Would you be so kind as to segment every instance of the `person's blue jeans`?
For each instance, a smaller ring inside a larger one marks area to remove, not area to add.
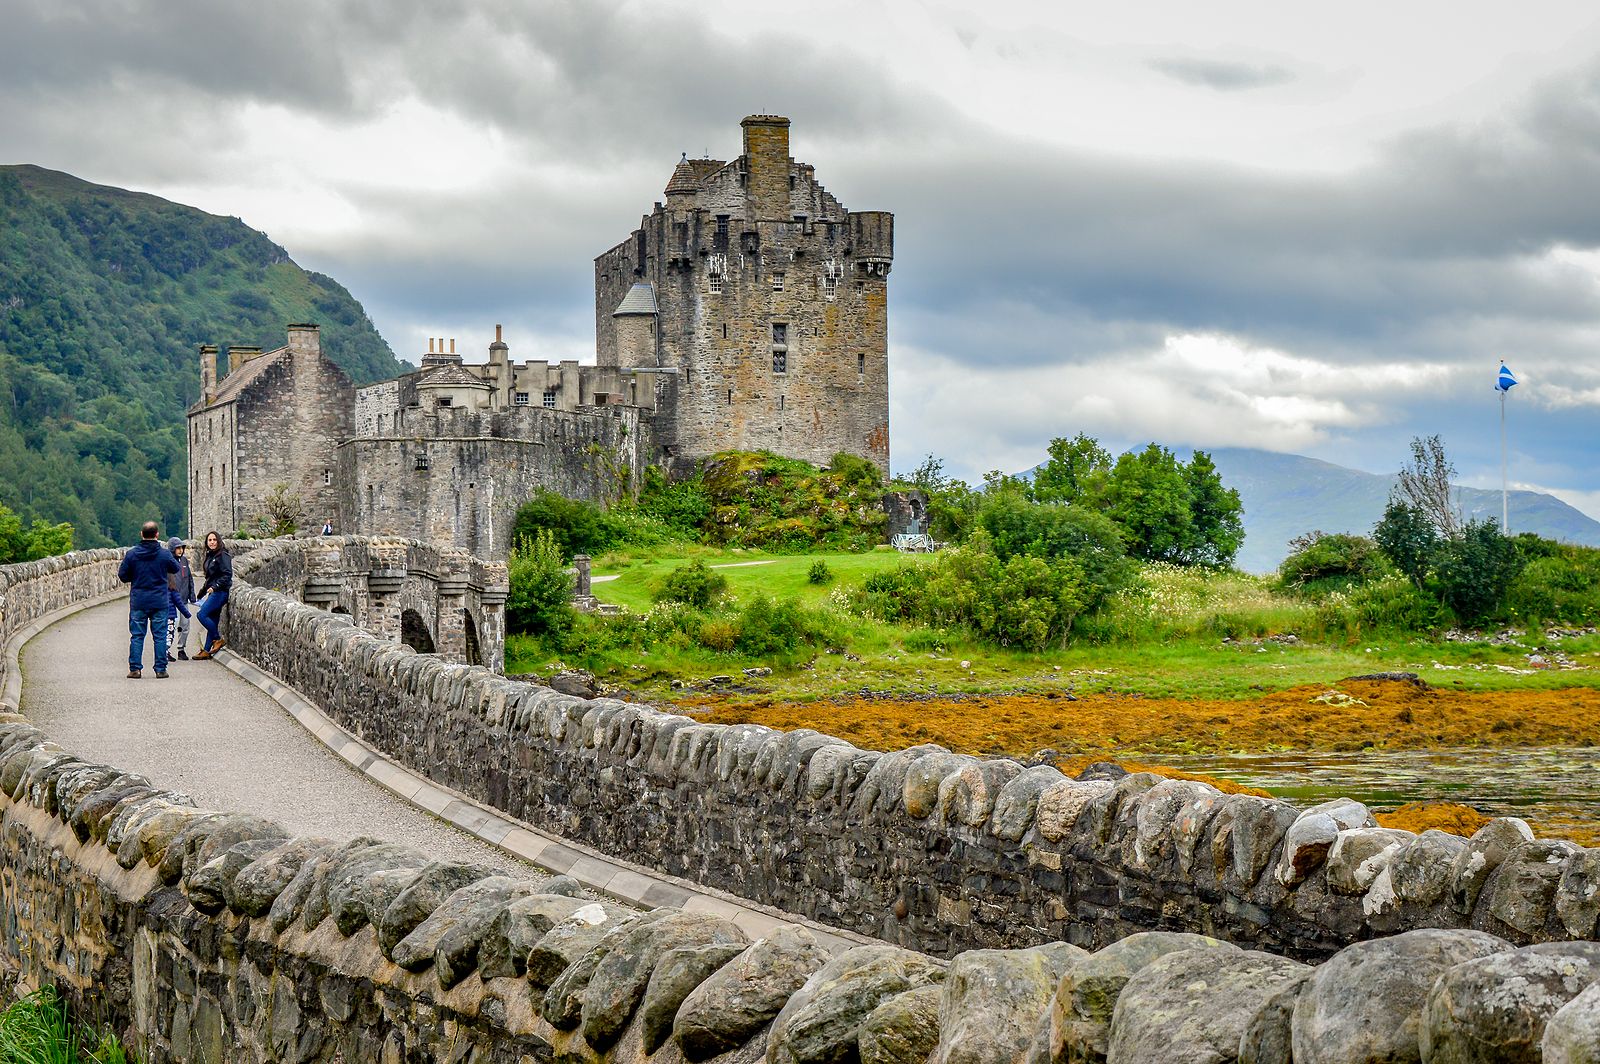
[[[204,598],[196,612],[196,617],[200,622],[206,634],[202,649],[210,652],[215,643],[221,638],[218,628],[219,615],[228,598],[228,592],[213,591]]]
[[[155,609],[144,609],[130,608],[129,622],[130,634],[130,650],[129,665],[130,671],[142,670],[144,646],[147,627],[154,637],[155,647],[155,671],[166,672],[168,663],[167,626],[168,606]]]

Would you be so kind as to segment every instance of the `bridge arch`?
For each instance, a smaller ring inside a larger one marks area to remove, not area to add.
[[[406,609],[401,612],[400,623],[400,641],[419,653],[435,654],[435,641],[422,616],[414,609]]]
[[[477,632],[477,625],[470,610],[463,608],[461,612],[464,636],[464,656],[466,664],[480,666],[484,664],[481,646]]]

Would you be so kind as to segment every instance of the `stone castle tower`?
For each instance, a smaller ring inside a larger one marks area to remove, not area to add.
[[[867,457],[888,472],[887,278],[893,259],[893,214],[848,211],[816,181],[814,167],[789,157],[789,119],[758,114],[743,119],[743,153],[733,161],[683,158],[671,176],[664,197],[630,237],[595,259],[597,356],[598,366],[660,373],[673,394],[657,418],[656,435],[668,459],[691,459],[729,449],[765,449],[823,465],[838,451]]]

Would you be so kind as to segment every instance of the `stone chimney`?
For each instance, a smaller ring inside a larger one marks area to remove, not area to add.
[[[318,324],[302,323],[287,325],[288,341],[291,357],[298,358],[307,357],[318,360],[321,356],[320,341],[320,328]]]
[[[489,347],[489,359],[492,364],[506,364],[509,359],[509,348],[503,339],[503,326],[496,323],[495,330],[495,339]]]
[[[742,120],[744,154],[747,171],[747,201],[756,219],[789,221],[791,216],[789,137],[790,121],[785,117],[768,115],[752,115]]]
[[[234,345],[228,347],[228,371],[230,375],[239,371],[244,365],[261,354],[260,346]]]
[[[204,403],[208,404],[214,401],[217,390],[218,347],[214,345],[200,345],[200,367],[202,382],[202,399]]]

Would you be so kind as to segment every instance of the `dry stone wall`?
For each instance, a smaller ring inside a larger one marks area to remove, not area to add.
[[[367,699],[412,707],[412,726],[380,714],[378,730],[405,748],[432,731],[440,764],[475,727],[498,728],[503,763],[536,743],[590,750],[589,771],[656,784],[637,804],[660,810],[659,827],[700,814],[687,796],[658,786],[699,766],[701,791],[737,786],[753,805],[783,802],[853,820],[862,836],[902,814],[923,826],[923,866],[971,901],[984,898],[943,838],[980,829],[1025,851],[1036,832],[1074,838],[1059,871],[1115,867],[1102,854],[1157,869],[1175,847],[1199,883],[1206,847],[1228,850],[1215,867],[1253,867],[1291,897],[1319,876],[1360,891],[1369,930],[1425,896],[1508,933],[1433,927],[1347,945],[1318,966],[1182,930],[1139,931],[1091,953],[1069,942],[959,952],[949,963],[885,942],[830,955],[806,930],[790,926],[754,943],[723,919],[675,909],[640,913],[590,898],[565,879],[532,884],[376,841],[290,838],[280,826],[245,813],[205,811],[154,781],[73,757],[14,712],[0,713],[0,968],[8,985],[61,985],[83,1019],[115,1027],[145,1061],[536,1061],[755,1064],[1024,1064],[1234,1061],[1352,1064],[1358,1061],[1600,1061],[1600,942],[1549,941],[1597,912],[1593,853],[1529,840],[1520,821],[1498,820],[1469,841],[1379,832],[1354,802],[1272,817],[1212,792],[1134,778],[1093,786],[981,763],[930,750],[893,762],[804,735],[696,731],[696,723],[605,700],[583,703],[397,649],[278,593],[240,583],[234,644],[265,657],[273,641],[306,661],[335,661],[364,677]],[[52,612],[114,588],[116,551],[102,551],[0,570],[7,637]],[[791,873],[832,883],[770,829],[772,811],[727,838],[797,854]],[[295,546],[269,542],[241,560],[241,571]],[[865,848],[856,876],[876,876],[883,852]],[[852,773],[826,766],[871,756]]]

